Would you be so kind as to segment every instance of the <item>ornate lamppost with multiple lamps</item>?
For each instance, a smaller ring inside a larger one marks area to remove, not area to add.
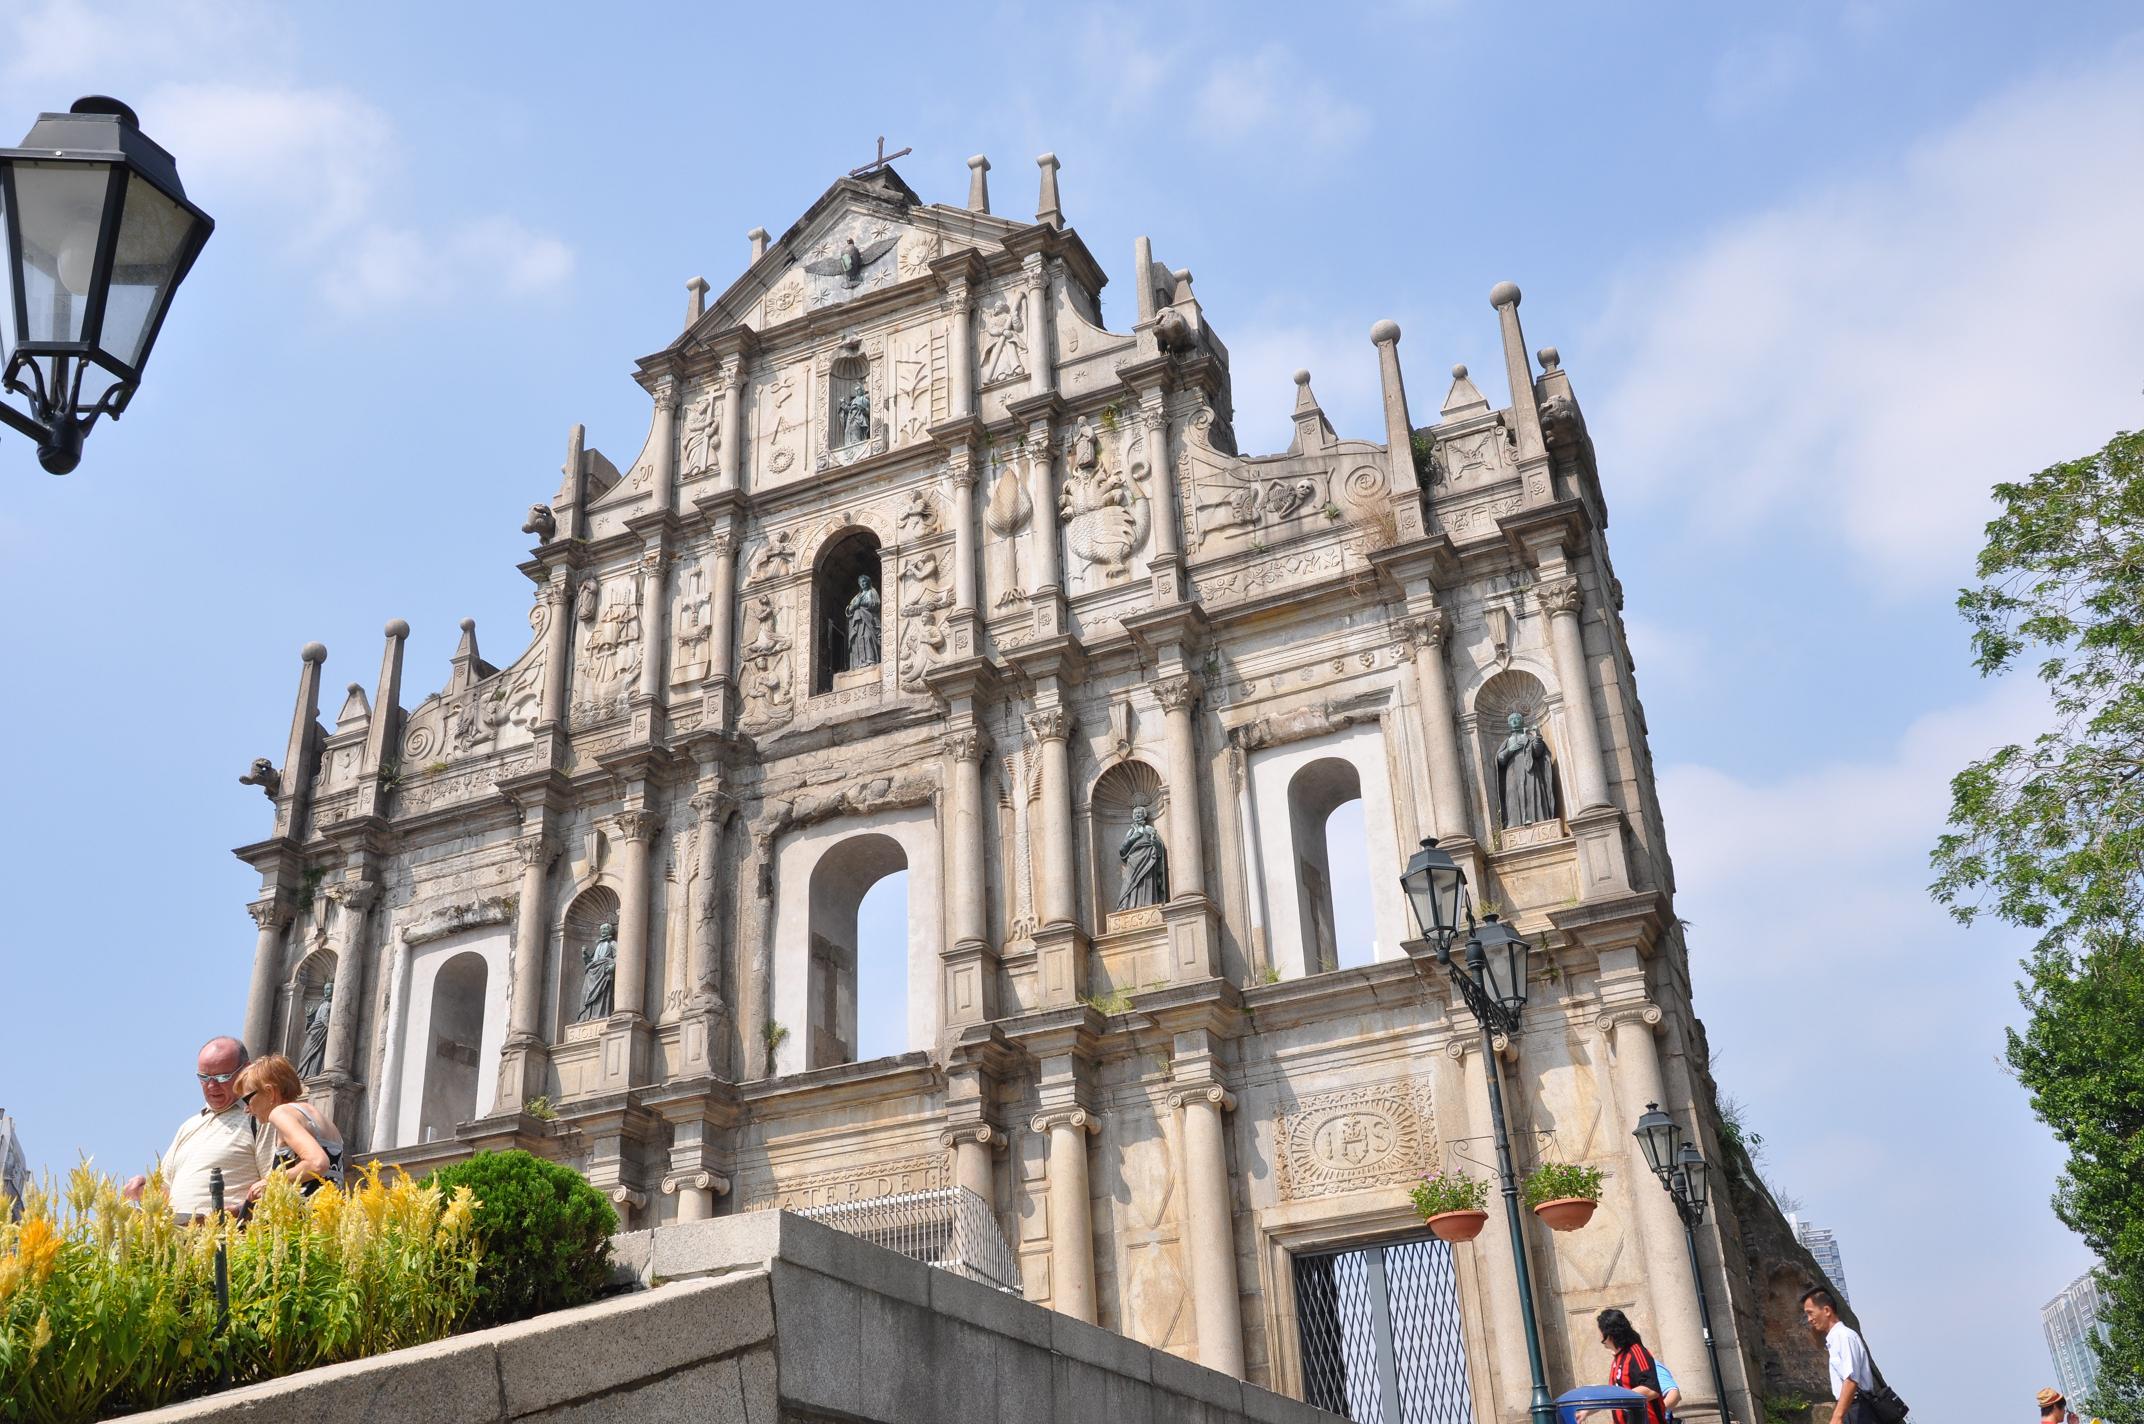
[[[1656,1103],[1649,1103],[1634,1131],[1652,1171],[1670,1195],[1685,1229],[1690,1268],[1698,1304],[1700,1325],[1708,1356],[1715,1392],[1726,1424],[1733,1424],[1709,1312],[1709,1305],[1694,1233],[1703,1220],[1709,1196],[1709,1168],[1696,1145],[1682,1140],[1682,1128]]]
[[[1514,1261],[1531,1376],[1530,1417],[1533,1424],[1554,1424],[1556,1412],[1546,1384],[1527,1254],[1522,1234],[1519,1195],[1503,1108],[1494,1040],[1515,1037],[1527,996],[1529,945],[1492,913],[1476,922],[1463,869],[1431,839],[1425,839],[1401,876],[1402,886],[1422,937],[1459,992],[1479,1027],[1500,1181]],[[1453,943],[1463,932],[1465,937],[1462,960],[1454,961]]]

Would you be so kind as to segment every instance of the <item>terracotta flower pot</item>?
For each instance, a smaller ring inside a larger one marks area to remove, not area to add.
[[[1426,1218],[1426,1224],[1438,1239],[1454,1244],[1473,1240],[1484,1228],[1489,1215],[1485,1210],[1463,1209],[1438,1213]]]
[[[1561,1232],[1579,1229],[1588,1223],[1596,1211],[1598,1202],[1585,1198],[1562,1198],[1543,1202],[1534,1208],[1536,1215],[1553,1230]]]

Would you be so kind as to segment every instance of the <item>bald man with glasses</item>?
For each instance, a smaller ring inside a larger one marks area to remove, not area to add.
[[[243,1043],[233,1037],[219,1036],[204,1044],[197,1057],[197,1079],[205,1106],[181,1123],[161,1161],[172,1213],[183,1219],[202,1217],[211,1212],[210,1169],[222,1168],[225,1200],[234,1210],[270,1169],[276,1146],[276,1134],[257,1123],[238,1100],[235,1080],[249,1058]],[[140,1201],[147,1178],[137,1175],[124,1184],[123,1194],[129,1201]]]

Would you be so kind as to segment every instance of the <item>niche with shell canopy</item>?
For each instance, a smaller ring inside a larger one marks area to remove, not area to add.
[[[1548,694],[1537,677],[1521,668],[1509,668],[1486,679],[1475,696],[1477,754],[1485,804],[1484,823],[1492,832],[1492,844],[1508,847],[1561,838],[1566,832],[1561,818],[1566,802],[1561,787],[1562,761],[1549,712]],[[1499,767],[1500,751],[1513,734],[1511,717],[1517,716],[1525,733],[1539,732],[1545,751],[1539,771],[1544,784],[1526,785],[1530,756],[1522,750],[1504,768]]]
[[[1170,797],[1158,771],[1143,761],[1126,759],[1106,768],[1097,779],[1089,798],[1091,892],[1097,921],[1107,925],[1110,915],[1136,913],[1117,909],[1125,873],[1118,853],[1125,835],[1134,823],[1134,811],[1143,808],[1167,844],[1166,818]],[[1177,868],[1170,866],[1172,879]]]
[[[601,926],[617,924],[620,906],[619,896],[607,886],[597,885],[584,890],[568,907],[563,921],[557,967],[555,1011],[558,1030],[552,1041],[563,1042],[572,1034],[581,1009],[583,984],[583,952],[597,942]],[[581,1031],[589,1035],[598,1030],[603,1020],[597,1020]]]

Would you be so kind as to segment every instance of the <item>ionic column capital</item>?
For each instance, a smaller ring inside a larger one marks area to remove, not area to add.
[[[730,1178],[722,1173],[704,1169],[667,1173],[660,1183],[660,1190],[667,1195],[674,1195],[681,1189],[710,1191],[717,1196],[727,1196],[733,1188]]]
[[[1542,583],[1536,587],[1535,595],[1539,603],[1551,616],[1576,615],[1581,609],[1583,602],[1582,586],[1574,576]]]
[[[1237,1098],[1220,1084],[1210,1082],[1183,1086],[1173,1090],[1169,1096],[1172,1107],[1183,1108],[1198,1104],[1215,1105],[1222,1113],[1233,1111],[1237,1108]]]
[[[1627,1022],[1641,1023],[1650,1030],[1657,1032],[1664,1019],[1663,1011],[1657,1005],[1645,999],[1615,1004],[1604,1005],[1598,1010],[1594,1022],[1595,1031],[1609,1035],[1620,1025]]]
[[[987,1121],[973,1121],[948,1126],[941,1134],[940,1139],[942,1147],[951,1148],[967,1142],[973,1142],[990,1148],[994,1151],[1003,1151],[1009,1143],[1006,1134]]]
[[[1063,1108],[1046,1109],[1034,1115],[1030,1124],[1031,1130],[1037,1133],[1045,1133],[1059,1127],[1073,1127],[1092,1135],[1100,1133],[1100,1125],[1097,1116],[1084,1107],[1075,1106]]]

